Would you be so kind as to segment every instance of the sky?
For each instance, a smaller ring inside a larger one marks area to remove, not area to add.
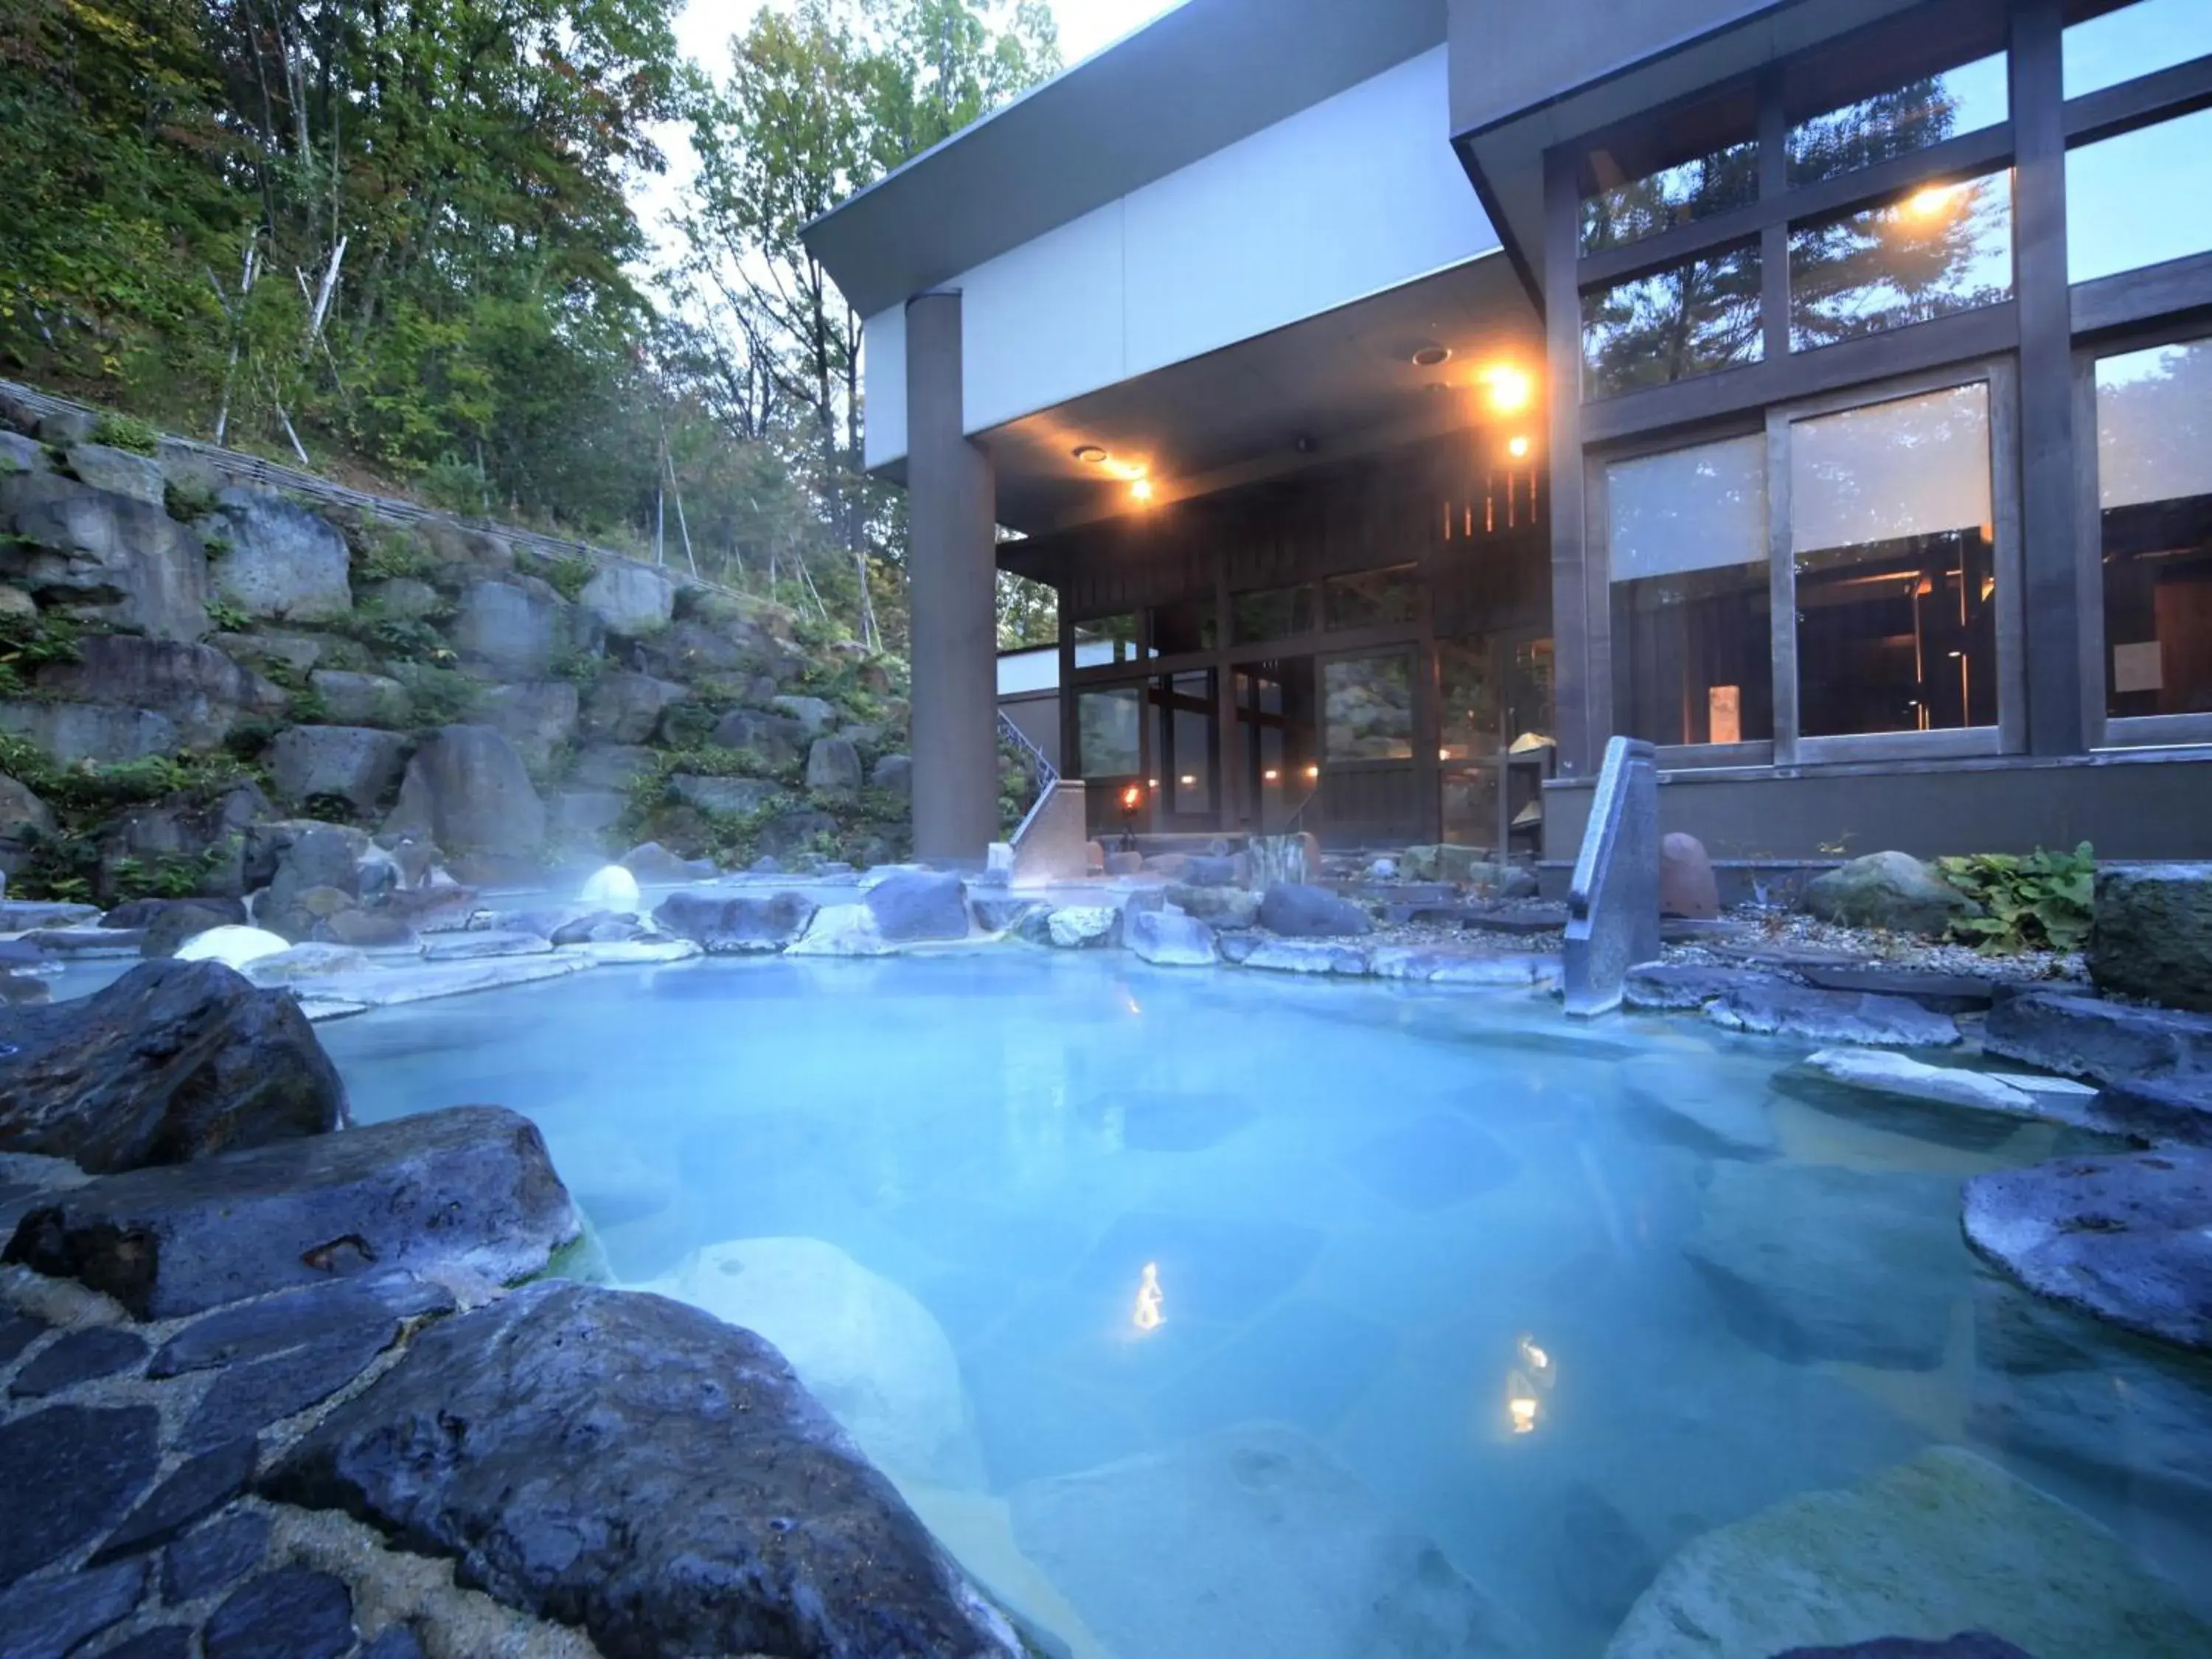
[[[1071,65],[1171,8],[1178,0],[1049,0],[1059,29],[1063,58]],[[687,53],[711,67],[719,68],[726,58],[726,43],[732,35],[743,32],[761,0],[690,0],[677,25],[680,44]]]

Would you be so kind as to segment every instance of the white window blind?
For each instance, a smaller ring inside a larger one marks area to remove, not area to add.
[[[2095,367],[2100,505],[2105,509],[2212,495],[2212,342],[2167,345],[2101,359]]]
[[[1882,403],[1793,423],[1790,448],[1790,517],[1794,551],[1799,555],[1883,543],[1989,526],[1991,519],[1990,444],[1987,386],[1978,383]]]
[[[1765,438],[1755,434],[1612,464],[1607,468],[1612,580],[1619,582],[1759,562],[1766,558]]]

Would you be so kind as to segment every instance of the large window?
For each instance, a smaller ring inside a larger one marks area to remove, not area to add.
[[[1410,565],[1330,578],[1323,586],[1323,608],[1327,628],[1334,631],[1411,623],[1419,618],[1419,587],[1416,567]]]
[[[1290,587],[1242,592],[1232,596],[1232,617],[1235,641],[1239,644],[1264,642],[1310,633],[1314,625],[1314,588],[1303,585]]]
[[[1324,736],[1325,757],[1331,762],[1401,761],[1412,759],[1414,730],[1412,665],[1408,654],[1393,654],[1326,663],[1323,671]]]
[[[1791,228],[1789,236],[1791,349],[1804,350],[2003,301],[2012,296],[2012,186],[2008,171],[1966,181],[1924,185],[1896,201],[1820,223]]]
[[[1796,647],[1800,735],[1805,738],[1990,726],[1997,721],[1997,670],[1989,387],[1978,383],[1792,422],[1790,434],[1790,536],[1796,588]]]
[[[1723,147],[1709,154],[1630,179],[1603,183],[1583,202],[1580,234],[1581,252],[1589,253],[1627,245],[1675,227],[1747,204],[1758,194],[1757,146],[1747,140]],[[1601,166],[1601,172],[1616,173],[1617,167]]]
[[[2212,110],[2204,110],[2071,149],[2066,156],[2069,278],[2076,283],[2212,249]]]
[[[1666,745],[1769,741],[1772,736],[1771,583],[1767,544],[1765,437],[1762,434],[1615,463],[1607,469],[1617,727],[1626,733]]]
[[[1788,131],[1787,178],[1791,187],[1825,180],[1884,162],[2006,121],[2009,114],[2008,62],[2006,53],[1997,52],[1956,67],[1893,86],[1791,125]]]
[[[2103,357],[2094,370],[2104,601],[2107,711],[2114,719],[2212,714],[2212,341],[2198,340]]]
[[[1078,670],[1139,660],[1141,654],[1139,641],[1139,618],[1133,611],[1079,621],[1073,624],[1074,665]]]
[[[1137,776],[1142,769],[1139,741],[1142,702],[1141,690],[1134,686],[1082,693],[1078,699],[1079,762],[1082,777],[1092,781]]]
[[[2212,6],[2204,0],[2137,0],[2068,27],[2063,38],[2063,96],[2077,98],[2212,52]]]
[[[1583,296],[1584,396],[1594,398],[1680,380],[1761,360],[1764,349],[1759,250],[1755,242],[1684,261],[1666,270],[1596,289]]]

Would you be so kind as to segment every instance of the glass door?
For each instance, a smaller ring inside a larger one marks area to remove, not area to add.
[[[1238,666],[1234,670],[1240,827],[1256,834],[1287,834],[1303,827],[1303,813],[1316,791],[1319,775],[1314,659],[1309,656],[1267,660]]]
[[[1218,671],[1208,669],[1160,677],[1150,683],[1153,774],[1148,781],[1152,791],[1154,829],[1171,832],[1202,832],[1219,829],[1222,775],[1217,707]]]

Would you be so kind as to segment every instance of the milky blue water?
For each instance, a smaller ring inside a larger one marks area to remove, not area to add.
[[[2139,1563],[2211,1601],[2212,1413],[2201,1371],[2032,1304],[1960,1243],[1955,1187],[1966,1175],[2052,1156],[2064,1131],[1936,1116],[1798,1089],[1787,1071],[1803,1051],[1659,1019],[1571,1027],[1544,999],[1150,969],[1122,955],[1003,951],[955,958],[721,963],[611,972],[377,1014],[321,1028],[365,1121],[466,1102],[506,1103],[537,1121],[621,1282],[680,1282],[698,1252],[733,1241],[809,1240],[855,1285],[898,1286],[928,1317],[902,1324],[863,1297],[811,1300],[896,1414],[946,1410],[934,1331],[952,1356],[958,1446],[892,1473],[982,1578],[1080,1653],[1135,1659],[1383,1654],[1596,1656],[1662,1563],[1691,1540],[1809,1490],[1846,1486],[1939,1443],[1968,1445],[2117,1529]]]

